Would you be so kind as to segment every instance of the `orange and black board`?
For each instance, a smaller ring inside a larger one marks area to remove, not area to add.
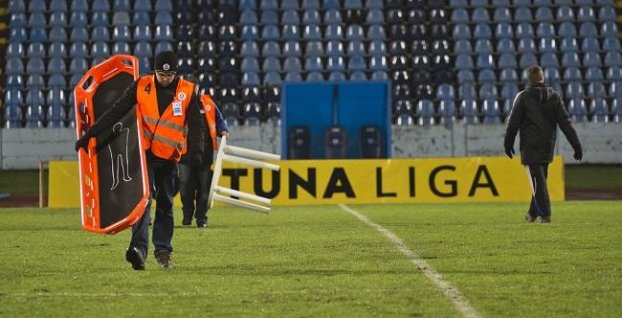
[[[80,149],[78,154],[79,158],[82,228],[90,232],[111,234],[119,232],[133,225],[142,215],[149,198],[149,186],[145,156],[142,150],[141,137],[142,126],[134,108],[124,118],[98,136],[90,139],[87,149]],[[138,77],[138,59],[130,55],[115,55],[110,58],[92,67],[77,84],[74,91],[77,137],[80,138],[114,103],[122,94]]]

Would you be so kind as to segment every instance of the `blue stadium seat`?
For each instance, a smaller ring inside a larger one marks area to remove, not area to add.
[[[283,50],[283,54],[287,57],[292,57],[290,56],[298,57],[302,55],[301,50],[300,43],[297,41],[287,41],[284,45]]]
[[[438,113],[440,116],[440,124],[446,125],[450,124],[454,122],[456,117],[456,108],[454,100],[440,100],[439,102]]]
[[[30,89],[27,94],[25,100],[27,108],[26,115],[26,123],[28,128],[39,128],[43,127],[43,123],[44,117],[43,108],[45,101],[42,91],[39,89]]]
[[[462,116],[465,123],[469,125],[478,124],[479,122],[478,115],[479,117],[479,112],[476,101],[472,99],[461,100],[460,112]]]
[[[598,39],[593,37],[586,37],[588,38],[583,38],[581,46],[582,51],[587,52],[594,52],[598,53],[600,50],[600,45]]]
[[[570,67],[568,67],[564,69],[563,74],[563,79],[566,81],[582,81],[583,79],[581,72],[578,67],[574,66]]]
[[[300,25],[300,18],[296,10],[287,10],[282,13],[281,19],[281,24],[288,25]],[[254,11],[244,11],[240,19],[240,23],[245,24],[257,24],[257,18]]]
[[[514,45],[514,41],[512,39],[504,38],[506,39],[501,39],[497,41],[497,45],[496,49],[497,53],[501,54],[506,53],[515,53],[516,49]]]
[[[482,84],[487,83],[496,83],[497,79],[496,80],[496,75],[493,69],[482,69],[481,71],[480,69],[477,79],[478,79],[478,83]]]
[[[604,84],[600,81],[594,81],[589,83],[588,82],[587,90],[586,92],[588,96],[595,98],[603,98],[607,96],[607,91]]]
[[[520,39],[525,38],[533,39],[535,35],[533,29],[532,25],[529,23],[524,22],[519,24],[516,27],[516,31],[515,33],[516,37]]]
[[[22,58],[26,55],[25,52],[24,46],[22,43],[18,42],[9,42],[7,48],[6,53],[6,57],[11,58]]]
[[[118,25],[113,28],[113,37],[115,41],[131,41],[132,39],[131,33],[128,25]]]
[[[161,11],[157,13],[155,17],[154,22],[156,26],[163,25],[171,25],[173,24],[173,20],[172,16],[169,12],[165,11]],[[115,22],[117,23],[112,23],[116,25],[122,24],[119,22]],[[129,24],[129,15],[127,18],[127,24]],[[113,22],[115,20],[113,15]]]
[[[617,36],[607,36],[603,38],[602,46],[603,50],[608,52],[609,51],[618,51],[622,49],[620,42]]]
[[[520,38],[519,40],[517,49],[519,53],[531,53],[536,54],[537,50],[534,40],[530,38]]]
[[[478,54],[476,63],[476,67],[481,70],[484,69],[494,69],[495,65],[494,60],[492,54]]]
[[[598,52],[587,52],[584,54],[582,66],[587,67],[601,67],[602,65],[602,61],[600,56]]]
[[[558,34],[560,37],[565,38],[573,38],[577,36],[577,31],[575,26],[573,22],[562,22],[559,27]]]
[[[21,60],[21,59],[17,58],[13,57],[15,58],[9,58],[6,64],[6,66],[5,71],[7,75],[21,75],[24,71],[24,65]]]
[[[369,9],[366,18],[366,22],[371,25],[380,24],[384,24],[384,15],[381,9]]]
[[[262,30],[261,34],[261,38],[266,41],[275,41],[280,39],[280,32],[277,26],[275,25],[265,25]],[[318,30],[319,32],[319,28],[318,26]]]
[[[48,106],[48,110],[46,115],[47,121],[47,127],[54,128],[58,128],[65,126],[63,122],[66,116],[65,110],[65,106],[67,102],[66,98],[65,91],[61,89],[56,89],[54,90],[49,90],[45,101]]]
[[[560,52],[577,52],[579,51],[579,47],[577,43],[577,39],[573,37],[571,38],[562,38],[560,46]]]
[[[133,9],[134,9],[135,13],[136,11],[141,12],[148,12],[152,11],[152,7],[151,2],[150,0],[135,0]]]
[[[488,39],[492,38],[492,32],[491,28],[489,24],[485,24],[481,23],[480,24],[476,24],[473,33],[473,38],[475,39],[484,38],[488,38]]]
[[[381,56],[386,55],[386,46],[384,42],[385,41],[371,41],[369,45],[369,49],[368,51],[371,56]],[[328,51],[328,45],[327,48],[327,54],[329,54]]]
[[[593,98],[590,104],[590,112],[592,116],[592,122],[608,122],[608,118],[609,112],[608,106],[606,102],[603,98]]]
[[[455,8],[452,12],[451,17],[451,21],[454,23],[463,23],[465,24],[470,22],[470,18],[466,8]]]
[[[286,72],[298,72],[298,73],[302,71],[302,65],[299,58],[294,56],[290,56],[286,58],[285,59],[283,65],[283,70]]]
[[[134,28],[133,37],[135,41],[151,41],[152,39],[152,35],[150,26],[146,25],[139,25]]]
[[[531,23],[534,21],[533,18],[531,11],[528,7],[526,7],[520,6],[522,7],[517,7],[515,11],[514,12],[514,22],[519,23]]]
[[[371,71],[386,71],[387,69],[387,61],[385,56],[372,56],[369,61],[369,67]]]
[[[326,50],[326,54],[329,56],[339,56],[343,55],[345,51],[344,48],[343,43],[339,41],[331,41],[327,43]]]
[[[476,42],[474,52],[477,53],[485,53],[492,54],[494,50],[491,41],[488,39],[478,39]]]
[[[304,68],[305,70],[311,72],[319,72],[323,71],[324,67],[322,61],[320,57],[308,57],[305,59]]]
[[[324,50],[323,45],[321,41],[310,41],[306,43],[305,54],[307,56],[320,56],[320,57],[324,56]]]
[[[287,41],[295,41],[300,39],[300,29],[298,25],[283,25],[283,27],[282,38]]]
[[[149,12],[143,11],[135,11],[132,18],[132,25],[137,26],[146,26],[150,25],[151,21],[150,20],[150,16]]]
[[[607,68],[606,75],[606,79],[610,81],[621,81],[622,79],[622,67],[618,66],[613,66],[615,67],[611,67]]]
[[[559,62],[556,54],[552,52],[542,53],[540,60],[540,66],[544,68],[554,67],[558,67],[559,66]]]
[[[28,26],[32,28],[33,27],[46,27],[48,24],[46,20],[47,20],[45,14],[42,12],[34,12],[29,15],[28,22]]]
[[[86,28],[87,27],[73,27],[70,36],[70,42],[88,42],[90,39],[88,32]]]
[[[564,95],[569,98],[583,98],[584,94],[583,84],[582,86],[581,82],[575,81],[570,81],[566,86],[566,88],[564,92]]]
[[[367,69],[367,65],[365,60],[364,57],[360,56],[351,56],[349,60],[347,66],[349,71],[366,71]]]
[[[554,21],[554,17],[553,13],[549,7],[547,6],[541,6],[536,9],[536,12],[534,17],[536,21],[543,22],[552,22]]]
[[[256,0],[241,0],[239,4],[239,9],[242,11],[248,11],[257,10],[257,5]]]
[[[367,81],[368,79],[367,75],[362,71],[355,71],[350,74],[349,79],[353,81]]]
[[[465,69],[457,72],[457,78],[459,83],[472,82],[476,81],[475,80],[475,77],[473,71],[466,69]]]
[[[510,11],[509,6],[502,6],[492,5],[496,7],[493,15],[493,19],[495,22],[504,23],[511,23],[512,21],[512,16]]]
[[[513,39],[514,37],[512,26],[508,23],[499,23],[496,28],[495,31],[495,37],[498,39]]]
[[[28,8],[28,12],[39,12],[37,13],[45,12],[47,11],[47,7],[45,1],[41,0],[30,0],[29,3]]]
[[[31,27],[28,35],[28,39],[32,42],[44,42],[48,41],[48,35],[45,27]],[[16,41],[15,40],[12,35],[11,39],[12,41]]]
[[[561,62],[562,66],[567,67],[580,67],[581,63],[578,54],[575,52],[565,52],[562,54],[562,58]]]
[[[576,17],[578,22],[594,22],[596,17],[596,15],[592,7],[588,6],[583,6],[579,8],[579,9]]]
[[[469,27],[466,23],[457,23],[455,24],[454,25],[453,32],[453,36],[454,40],[469,40],[472,38],[471,33],[471,31]]]
[[[254,72],[243,72],[242,79],[242,85],[247,86],[256,86],[260,85],[261,81],[258,73]]]
[[[109,45],[105,42],[100,42],[102,41],[98,42],[94,42],[94,43],[91,47],[91,55],[95,58],[101,57],[105,58],[109,57],[110,53]]]
[[[75,0],[71,2],[70,11],[75,12],[88,12],[89,10],[89,6],[87,0]]]
[[[260,9],[265,10],[276,10],[279,8],[278,1],[276,0],[261,0],[260,5]]]
[[[345,35],[347,40],[354,41],[361,41],[365,39],[365,35],[362,26],[361,26],[357,24],[353,24],[348,26],[347,30]],[[305,26],[305,33],[307,33],[306,30],[307,29]],[[313,37],[310,39],[315,40]],[[310,35],[313,36],[313,33]],[[305,38],[307,38],[306,35]]]
[[[28,61],[26,65],[26,70],[27,74],[34,75],[41,75],[45,73],[45,64],[42,58],[33,57],[28,60]],[[7,69],[7,73],[8,75],[8,71]]]
[[[83,57],[87,57],[88,55],[88,51],[87,46],[85,42],[79,42],[77,41],[72,43],[70,47],[69,53],[72,58]]]
[[[67,19],[66,14],[65,12],[54,12],[50,15],[49,26],[54,27],[67,27],[67,23],[68,23]]]
[[[505,68],[501,70],[499,80],[503,82],[517,82],[518,80],[518,75],[515,69],[513,68]]]
[[[375,40],[383,41],[386,40],[386,36],[383,25],[371,25],[368,30],[367,39],[374,41]],[[327,29],[327,34],[328,32],[328,27]],[[328,38],[331,39],[335,39],[333,38]]]
[[[277,57],[281,55],[281,50],[279,44],[275,41],[267,41],[269,42],[265,42],[262,48],[261,52],[263,57]]]
[[[149,59],[153,57],[153,52],[152,47],[150,43],[145,41],[140,41],[142,42],[137,42],[134,47],[134,54],[138,57],[144,58],[148,58]]]
[[[421,126],[429,126],[434,124],[434,116],[437,115],[432,101],[428,99],[420,99],[416,105],[415,112],[418,118],[417,124]]]
[[[540,53],[556,53],[557,51],[557,43],[555,38],[541,38],[540,41],[539,49]]]
[[[607,21],[611,21],[615,22],[617,18],[617,15],[614,7],[610,5],[603,5],[598,11],[598,20],[601,21],[605,22]]]
[[[390,79],[385,71],[373,71],[370,79],[376,81],[387,81]]]
[[[489,23],[490,21],[490,17],[486,8],[482,7],[478,8],[474,8],[474,9],[471,16],[471,22],[476,23]]]
[[[9,25],[12,28],[21,27],[23,28],[28,27],[29,24],[25,13],[19,13],[15,12],[10,14],[10,18]]]
[[[511,53],[504,53],[499,56],[498,65],[498,67],[503,68],[517,68],[518,66],[515,54]]]
[[[607,67],[615,67],[622,66],[622,56],[620,52],[616,51],[610,51],[605,53],[604,64]]]
[[[265,58],[262,64],[262,71],[265,72],[277,72],[277,73],[281,71],[281,66],[278,58],[276,57],[268,57],[266,58]]]
[[[458,88],[458,92],[459,98],[463,100],[468,99],[475,99],[477,98],[477,94],[474,83],[461,83]]]
[[[496,124],[500,123],[500,117],[501,113],[498,101],[495,99],[485,99],[482,104],[482,109],[481,114],[482,112],[483,119],[482,124]]]
[[[574,12],[572,8],[567,5],[563,5],[565,6],[560,6],[557,11],[556,18],[558,22],[574,22],[575,20]]]
[[[263,84],[269,86],[277,86],[281,85],[282,81],[282,80],[279,74],[275,72],[269,72],[265,74],[263,80]]]
[[[480,86],[478,94],[481,99],[495,99],[499,96],[498,91],[496,85],[493,83],[484,83],[480,85]]]
[[[259,48],[257,42],[253,41],[244,41],[242,44],[241,48],[240,53],[242,57],[258,57],[259,55]]]
[[[591,22],[586,22],[582,23],[579,29],[579,35],[582,37],[598,37],[598,32],[597,28],[595,24]]]
[[[583,98],[578,97],[578,98],[571,98],[568,104],[568,112],[571,117],[572,120],[576,122],[583,122],[587,120],[587,107]]]
[[[453,85],[445,83],[446,84],[442,84],[437,87],[436,96],[438,99],[445,100],[453,100],[455,97],[455,93]]]
[[[49,33],[48,41],[52,42],[66,42],[67,40],[67,34],[64,27],[52,27]]]
[[[265,10],[261,12],[260,19],[260,23],[265,25],[278,24],[279,20],[277,12],[272,10]]]
[[[305,25],[317,25],[321,24],[321,17],[319,11],[314,9],[308,9],[304,11],[303,10],[302,19],[302,24]]]
[[[459,40],[454,42],[454,53],[459,54],[470,54],[474,51],[473,50],[471,43],[469,40]]]
[[[132,52],[131,48],[128,42],[118,41],[116,42],[115,42],[112,48],[111,52],[113,55],[116,54],[131,54]]]
[[[330,9],[325,12],[324,17],[324,24],[328,25],[332,25],[336,24],[339,25],[342,23],[342,19],[340,11],[334,9]]]
[[[252,72],[258,73],[260,70],[259,63],[256,57],[246,57],[242,59],[241,68],[240,66],[241,71],[245,73]]]
[[[555,33],[555,29],[552,22],[540,22],[537,27],[536,34],[539,38],[553,38],[556,36]]]
[[[46,56],[45,45],[44,47],[43,43],[37,42],[32,42],[28,47],[27,51],[27,55],[29,58],[32,57],[45,58]]]
[[[500,96],[505,99],[508,99],[513,100],[519,91],[518,86],[516,82],[507,82],[502,85],[501,93],[500,91]]]
[[[474,65],[471,56],[467,55],[458,55],[455,61],[455,65],[456,69],[461,70],[467,69],[471,70],[474,69]]]
[[[251,41],[258,40],[259,38],[259,29],[257,25],[246,25],[242,26],[241,36],[240,37],[242,41]]]
[[[130,0],[114,0],[113,5],[113,11],[117,12],[121,11],[125,11],[128,12],[132,10],[132,8],[130,4]]]
[[[352,56],[364,56],[365,54],[365,47],[363,42],[359,41],[352,41],[348,44],[347,51],[347,55]]]
[[[169,11],[167,12],[173,11],[173,5],[171,1],[172,0],[155,0],[154,10],[157,12],[162,11]]]
[[[601,26],[600,31],[600,35],[603,36],[617,36],[619,29],[617,25],[616,21],[605,21]]]
[[[59,58],[57,57],[49,60],[47,66],[47,73],[52,74],[63,74],[67,71],[67,67],[63,58]]]

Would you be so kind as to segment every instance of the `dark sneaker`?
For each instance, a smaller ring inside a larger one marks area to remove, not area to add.
[[[197,223],[196,224],[198,228],[206,228],[208,227],[207,222],[207,220],[197,220]]]
[[[190,218],[186,218],[184,217],[182,221],[182,225],[186,226],[190,226],[192,222],[192,219]]]
[[[535,222],[537,218],[536,216],[533,216],[528,213],[525,216],[525,220],[528,222]]]
[[[167,250],[156,250],[154,254],[157,262],[162,269],[167,269],[172,268],[171,256],[171,252]]]
[[[126,260],[130,263],[131,263],[134,270],[144,270],[145,268],[145,256],[141,250],[136,247],[132,247],[127,249],[126,254]]]
[[[543,217],[545,216],[541,217],[541,221],[539,222],[544,223],[551,223],[551,220],[549,216],[545,217]]]

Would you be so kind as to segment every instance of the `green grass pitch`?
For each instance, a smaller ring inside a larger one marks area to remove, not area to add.
[[[129,231],[107,236],[82,232],[78,210],[0,209],[0,317],[153,317],[157,316],[192,317],[462,317],[453,303],[380,232],[362,222],[337,205],[306,207],[277,207],[267,216],[231,207],[218,207],[210,213],[210,227],[206,229],[175,227],[173,269],[166,271],[157,268],[150,249],[146,271],[133,271],[123,258],[129,239]],[[553,224],[527,224],[522,219],[527,203],[488,204],[348,205],[353,209],[393,233],[463,295],[481,317],[621,317],[622,312],[622,205],[619,201],[553,202]],[[178,210],[175,219],[180,222],[182,213]]]

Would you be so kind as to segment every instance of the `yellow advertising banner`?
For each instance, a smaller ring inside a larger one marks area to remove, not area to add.
[[[279,162],[281,170],[277,172],[225,162],[219,185],[272,199],[272,205],[285,205],[385,203],[461,202],[491,202],[528,201],[532,196],[526,170],[518,158],[511,160],[505,157],[468,157],[464,158],[389,159],[355,160],[289,160]],[[50,162],[49,207],[79,207],[78,162]],[[548,171],[548,182],[550,198],[554,201],[564,200],[564,173],[563,157],[556,156]],[[181,205],[176,197],[176,207]]]

